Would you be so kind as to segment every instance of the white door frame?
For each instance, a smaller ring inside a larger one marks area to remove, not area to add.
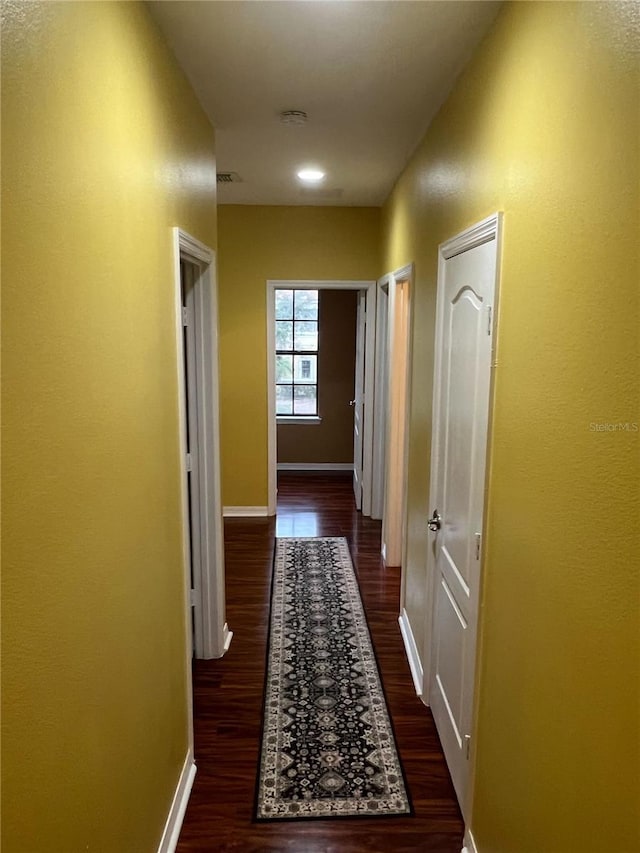
[[[480,563],[480,588],[481,592],[486,536],[488,490],[485,486],[489,478],[492,417],[495,374],[493,368],[495,360],[503,214],[499,212],[486,218],[441,244],[438,251],[438,261],[436,319],[434,358],[433,420],[437,417],[441,404],[441,351],[444,323],[444,279],[445,261],[494,239],[496,247],[495,287],[491,320],[491,371],[489,389],[489,396],[482,539]],[[427,589],[425,615],[425,646],[423,650],[423,682],[422,693],[423,701],[427,702],[430,695],[433,657],[431,645],[434,617],[436,567],[433,549],[430,540],[427,549]],[[475,734],[477,695],[477,678],[474,676],[473,697],[471,755],[466,802],[459,804],[468,826],[469,816],[468,804],[472,802],[475,765]],[[429,502],[435,492],[437,476],[436,461],[442,451],[437,442],[437,431],[433,429],[432,436]],[[474,671],[477,676],[477,639],[480,628],[480,611],[476,626],[474,647],[470,650],[474,660]],[[425,537],[429,536],[425,519]],[[434,509],[429,503],[429,514]]]
[[[366,353],[375,353],[376,281],[366,280],[268,280],[266,284],[267,314],[267,360],[268,422],[268,515],[276,514],[277,490],[277,432],[275,386],[275,289],[304,289],[365,290],[367,322],[366,329]],[[362,513],[366,516],[371,515],[373,440],[374,367],[374,358],[366,358],[365,367],[364,400],[363,461],[363,482]]]
[[[363,511],[364,440],[363,431],[365,416],[364,410],[365,396],[364,386],[366,363],[366,332],[367,328],[366,315],[366,292],[357,290],[356,295],[357,304],[356,309],[355,375],[354,380],[354,392],[353,399],[350,404],[353,409],[353,487],[357,511]]]
[[[373,439],[372,488],[372,499],[371,516],[375,519],[382,519],[384,508],[387,415],[386,406],[386,389],[388,382],[388,336],[389,290],[393,274],[386,274],[377,281],[376,320],[374,424]]]
[[[185,586],[187,667],[190,710],[192,715],[191,681],[192,623],[191,557],[186,427],[187,412],[180,261],[186,261],[197,269],[193,291],[194,324],[195,332],[197,398],[195,403],[198,426],[198,450],[191,464],[198,466],[200,506],[192,509],[199,514],[201,565],[193,567],[201,617],[194,640],[196,658],[220,658],[228,649],[232,636],[225,621],[225,579],[220,471],[218,336],[217,287],[215,275],[215,255],[211,249],[176,226],[173,231],[177,367],[178,385],[179,445],[181,465],[181,497]]]

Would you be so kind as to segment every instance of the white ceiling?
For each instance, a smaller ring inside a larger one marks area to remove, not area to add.
[[[220,204],[283,204],[380,205],[497,12],[501,3],[484,0],[269,0],[177,0],[155,0],[148,4],[216,130],[218,172],[236,171],[243,182],[218,186]],[[312,164],[321,166],[328,176],[317,189],[304,189],[294,175],[299,167]],[[284,127],[277,118],[282,110],[305,110],[310,118],[304,127]]]

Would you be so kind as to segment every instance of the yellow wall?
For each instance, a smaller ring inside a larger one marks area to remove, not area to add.
[[[472,823],[479,853],[628,853],[638,850],[638,650],[638,432],[597,432],[590,424],[640,421],[638,400],[639,192],[640,93],[638,83],[639,8],[637,4],[518,3],[505,7],[398,182],[383,212],[385,271],[416,261],[415,340],[411,430],[408,610],[420,647],[424,648],[425,565],[432,379],[437,244],[498,209],[505,217],[482,619],[476,777]]]
[[[230,206],[219,207],[219,285],[221,442],[224,504],[228,506],[267,506],[267,375],[266,352],[266,280],[271,279],[301,279],[370,280],[376,278],[379,270],[379,209],[369,208]]]
[[[171,227],[178,224],[211,246],[215,240],[215,166],[213,132],[143,5],[135,3],[35,3],[3,2],[2,53],[3,500],[3,850],[7,853],[92,850],[108,853],[156,851],[187,748],[187,723]]]

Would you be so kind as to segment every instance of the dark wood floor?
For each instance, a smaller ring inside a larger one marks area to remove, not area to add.
[[[286,474],[279,477],[277,519],[230,519],[225,521],[225,540],[228,624],[234,635],[230,650],[222,660],[194,662],[195,752],[198,771],[177,849],[178,853],[193,851],[294,851],[298,853],[355,853],[359,851],[427,851],[431,853],[461,853],[463,825],[430,712],[415,695],[397,621],[399,602],[399,570],[383,568],[380,558],[380,524],[357,513],[348,476]],[[255,824],[252,820],[260,734],[270,583],[275,536],[336,535],[348,538],[415,811],[413,818],[392,818],[294,821]]]

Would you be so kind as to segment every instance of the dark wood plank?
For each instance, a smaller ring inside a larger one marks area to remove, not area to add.
[[[298,853],[371,853],[375,851],[425,851],[429,853],[461,853],[463,824],[430,711],[415,695],[397,621],[399,601],[400,571],[383,567],[380,557],[380,523],[363,517],[356,511],[349,477],[342,475],[312,475],[286,474],[279,477],[277,519],[230,519],[225,522],[228,623],[235,634],[228,654],[219,661],[194,661],[195,748],[198,771],[177,849],[179,853],[198,851],[294,851]],[[349,543],[415,812],[410,818],[350,819],[252,823],[259,746],[272,562],[276,529],[279,535],[309,535],[346,536]]]

